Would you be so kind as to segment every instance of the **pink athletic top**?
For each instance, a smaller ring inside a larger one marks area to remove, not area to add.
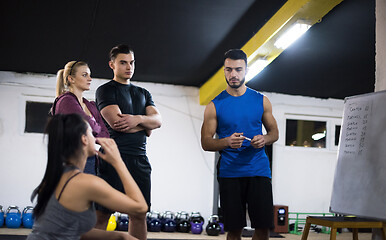
[[[70,92],[66,92],[55,99],[53,107],[53,114],[66,114],[77,113],[83,116],[87,120],[91,127],[93,131],[93,135],[96,137],[105,137],[109,138],[109,134],[101,115],[96,106],[95,101],[89,101],[83,97],[83,101],[89,110],[93,117],[88,116],[84,111],[79,102],[77,98],[74,94]]]

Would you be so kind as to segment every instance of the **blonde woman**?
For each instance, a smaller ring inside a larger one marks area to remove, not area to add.
[[[91,76],[91,72],[88,64],[82,61],[70,61],[65,65],[64,69],[58,70],[57,77],[56,97],[52,110],[53,115],[58,114],[66,114],[75,113],[79,114],[87,120],[92,129],[93,135],[96,137],[109,137],[109,133],[97,108],[94,101],[89,101],[83,97],[83,92],[90,90],[90,86],[92,81]],[[96,175],[97,163],[95,156],[90,156],[87,161],[84,172]]]

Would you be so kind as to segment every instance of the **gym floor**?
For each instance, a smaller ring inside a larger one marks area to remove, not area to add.
[[[198,235],[187,233],[170,233],[160,232],[156,233],[152,232],[148,232],[148,239],[210,239],[225,240],[227,235],[213,236],[209,236],[204,233]],[[0,235],[28,235],[31,230],[23,228],[15,229],[10,229],[3,226],[0,230]],[[308,238],[308,240],[329,240],[330,238],[329,234],[317,233],[310,231]],[[352,240],[353,238],[352,233],[347,232],[345,233],[341,233],[337,235],[337,240]],[[300,240],[302,235],[288,234],[280,234],[287,240]],[[358,240],[371,240],[373,234],[369,233],[358,233]],[[244,240],[248,240],[252,238],[242,238]],[[274,237],[270,239],[275,239]],[[280,238],[276,239],[279,240]]]

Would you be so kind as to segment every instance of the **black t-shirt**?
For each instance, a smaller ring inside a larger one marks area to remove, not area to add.
[[[126,85],[112,80],[98,87],[96,94],[96,103],[100,112],[105,107],[111,105],[118,105],[118,106],[123,114],[140,115],[146,115],[146,106],[155,106],[150,93],[145,89],[132,84]],[[146,155],[146,131],[141,131],[134,133],[124,133],[113,130],[107,122],[105,122],[110,134],[110,137],[115,140],[121,153],[136,155]]]

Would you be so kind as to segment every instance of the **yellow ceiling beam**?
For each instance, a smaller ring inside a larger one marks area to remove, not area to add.
[[[274,43],[278,37],[297,21],[304,21],[311,25],[321,21],[322,17],[326,15],[331,10],[343,0],[288,0],[274,15],[241,49],[247,54],[249,65],[255,61],[259,57],[263,57],[270,62],[271,62],[284,51],[275,47]],[[207,105],[213,98],[226,88],[226,83],[223,71],[221,67],[211,78],[200,87],[200,105]]]

